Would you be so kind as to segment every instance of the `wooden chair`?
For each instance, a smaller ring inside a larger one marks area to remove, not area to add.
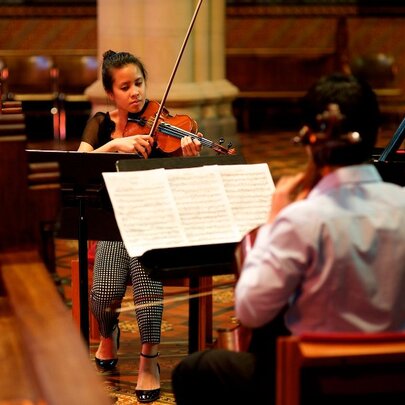
[[[388,122],[395,121],[399,124],[402,120],[405,102],[405,95],[403,89],[398,84],[399,67],[394,57],[391,55],[383,53],[372,53],[354,56],[350,62],[350,71],[356,76],[370,83],[377,95],[383,119],[388,119]]]
[[[23,114],[22,105],[21,101],[3,101],[1,104],[0,113],[3,118],[7,115],[12,115],[16,116],[16,115],[20,114],[19,118],[25,118],[21,115]],[[21,120],[20,120],[22,127],[23,132],[25,135],[25,124],[24,119],[23,119]],[[16,118],[14,117],[15,118],[10,118],[12,119]],[[20,129],[19,132],[20,134]]]
[[[0,136],[25,136],[26,131],[25,126],[25,119],[24,115],[22,111],[22,107],[21,102],[6,101],[2,101],[0,107]]]
[[[375,400],[387,404],[394,404],[405,403],[405,333],[367,333],[311,334],[300,336],[280,337],[277,344],[276,405],[326,404],[330,405],[339,404],[347,405],[364,403],[368,400]]]
[[[4,58],[7,68],[7,80],[6,84],[7,90],[5,97],[8,100],[21,101],[26,118],[27,137],[30,139],[47,138],[49,135],[55,139],[59,139],[59,122],[60,120],[58,106],[58,71],[55,65],[52,57],[44,55],[9,55]]]
[[[358,55],[350,61],[350,69],[353,74],[368,82],[376,89],[382,89],[395,88],[395,83],[398,72],[398,67],[394,58],[390,55],[382,53],[373,54]]]
[[[8,252],[0,251],[0,353],[3,365],[0,369],[0,404],[45,404],[72,405],[76,404],[101,405],[111,404],[111,399],[103,387],[103,381],[97,374],[89,359],[88,350],[72,321],[69,313],[44,265],[35,250],[25,248],[20,250],[14,249]]]
[[[199,335],[198,338],[198,349],[201,350],[212,344],[212,324],[213,320],[212,307],[212,295],[199,297],[198,326]],[[80,291],[79,262],[78,258],[71,261],[71,285],[72,307],[72,316],[75,323],[80,327]],[[96,343],[99,339],[98,325],[97,320],[89,310],[89,340]],[[163,280],[164,287],[189,287],[188,278],[181,278],[177,279]],[[89,248],[88,263],[88,285],[90,290],[93,280],[93,273],[94,257]],[[204,291],[212,291],[212,276],[206,277],[200,277],[200,289]]]

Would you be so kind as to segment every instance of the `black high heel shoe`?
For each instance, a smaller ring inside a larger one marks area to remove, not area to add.
[[[116,366],[118,362],[118,358],[110,359],[105,359],[105,360],[95,357],[95,361],[97,368],[101,370],[102,371],[109,371],[113,370]],[[116,325],[113,330],[114,331],[117,327],[116,344],[117,350],[119,349],[120,339],[120,329],[118,325]]]
[[[156,388],[158,389],[148,390],[137,390],[136,388],[135,392],[138,402],[143,403],[149,403],[158,400],[160,397],[160,388]],[[143,354],[142,352],[139,354],[143,357],[151,359],[159,356],[159,352],[155,355],[149,355]],[[160,374],[160,367],[158,363],[157,366],[159,374]]]

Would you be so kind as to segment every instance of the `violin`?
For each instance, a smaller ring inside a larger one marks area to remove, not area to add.
[[[182,156],[181,143],[183,137],[189,136],[193,139],[200,141],[202,145],[212,149],[219,154],[226,155],[232,155],[236,153],[235,149],[231,149],[231,144],[226,148],[222,146],[223,138],[217,143],[198,135],[198,127],[196,121],[186,115],[171,115],[166,107],[162,107],[156,130],[152,135],[155,139],[158,149],[166,154],[174,156]],[[135,118],[128,115],[128,123],[122,136],[129,136],[139,134],[149,134],[157,114],[161,106],[157,101],[151,100],[148,103],[146,108],[141,116]]]

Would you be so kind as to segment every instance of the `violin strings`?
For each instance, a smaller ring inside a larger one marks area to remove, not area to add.
[[[174,136],[180,139],[186,136],[190,136],[194,139],[198,139],[204,146],[212,147],[213,142],[206,139],[198,136],[180,128],[176,127],[166,123],[161,123],[159,127],[166,134]]]
[[[215,144],[214,142],[207,139],[191,133],[187,131],[177,127],[171,125],[166,123],[161,123],[159,126],[162,132],[168,135],[173,136],[180,139],[186,136],[190,136],[194,139],[199,140],[203,146],[206,146],[214,150],[219,153],[228,154],[228,150],[219,144]]]
[[[194,139],[198,140],[205,146],[212,148],[218,152],[223,152],[227,153],[227,149],[218,144],[215,144],[214,142],[207,139],[191,133],[187,131],[177,127],[171,125],[166,123],[161,123],[162,128],[159,128],[163,130],[161,131],[167,134],[181,139],[182,137],[186,136],[190,136]]]

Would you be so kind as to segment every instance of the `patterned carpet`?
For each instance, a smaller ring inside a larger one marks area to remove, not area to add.
[[[155,404],[175,404],[171,388],[170,378],[171,371],[180,359],[188,354],[188,302],[186,298],[188,291],[187,287],[165,287],[164,291],[168,302],[164,307],[159,363],[161,368],[161,382],[162,396]],[[123,311],[120,315],[120,326],[121,334],[118,367],[112,372],[100,373],[94,365],[96,372],[103,378],[106,390],[117,404],[136,404],[135,390],[140,347],[139,342],[139,332],[133,311]],[[213,289],[213,330],[222,327],[231,327],[235,321],[233,317],[233,292],[232,287],[221,287],[224,283],[228,282],[232,283],[235,277],[231,276],[216,276],[213,281],[215,286],[222,285]],[[57,280],[60,292],[68,306],[71,306],[70,261],[77,258],[77,241],[56,239],[57,263]],[[122,307],[124,309],[133,306],[131,289],[128,288]],[[97,340],[91,339],[89,351],[91,361],[94,363],[94,354],[98,345]]]
[[[293,146],[291,139],[295,134],[290,132],[243,133],[238,135],[240,151],[244,156],[247,163],[268,163],[275,183],[281,175],[294,173],[305,168],[306,160],[302,147]],[[155,404],[175,404],[171,389],[170,376],[173,368],[181,358],[188,354],[188,300],[165,303],[160,351],[161,380],[162,396]],[[134,315],[132,311],[120,313],[121,340],[118,366],[115,372],[101,374],[107,391],[117,404],[136,404],[135,390],[139,351],[139,335]],[[77,257],[77,241],[65,240],[56,240],[57,268],[57,278],[60,291],[68,306],[70,304],[70,260]],[[235,324],[233,309],[233,288],[223,289],[214,288],[213,301],[213,322],[214,340],[217,327],[230,327]],[[386,146],[395,129],[389,128],[382,132],[379,139],[378,146]],[[187,287],[165,287],[165,292],[168,296],[173,293],[187,293]],[[214,277],[214,286],[221,284],[225,281],[233,281],[233,276]],[[97,341],[92,340],[90,346],[90,358],[94,363],[94,356],[97,346]],[[123,307],[132,305],[131,291],[127,291],[127,295],[123,303]],[[77,146],[74,142],[68,145],[58,145],[59,149],[75,150]],[[40,146],[33,144],[33,148]]]

